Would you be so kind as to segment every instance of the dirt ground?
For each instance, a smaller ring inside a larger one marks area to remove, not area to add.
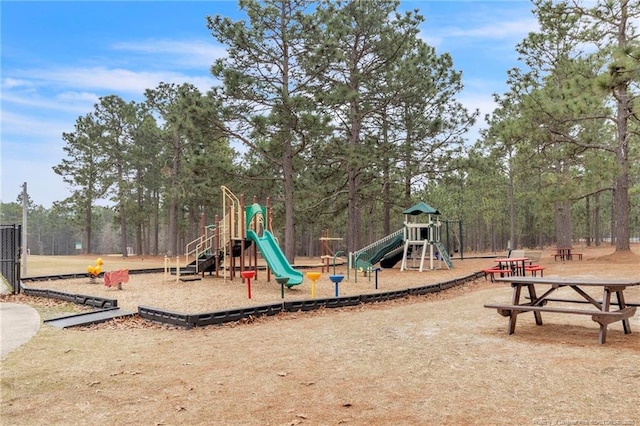
[[[291,313],[234,324],[186,330],[157,325],[135,318],[82,328],[58,329],[44,324],[34,338],[2,360],[2,425],[140,424],[145,425],[331,425],[336,424],[481,425],[518,425],[599,424],[640,425],[640,312],[631,319],[632,334],[624,335],[620,323],[610,326],[606,345],[597,344],[598,325],[585,316],[545,314],[543,327],[536,326],[532,315],[521,315],[514,335],[506,335],[507,320],[482,304],[509,301],[512,292],[507,284],[492,284],[483,279],[436,294],[350,308]],[[159,274],[133,275],[120,291],[80,279],[39,282],[26,285],[118,299],[120,307],[134,310],[141,305],[192,313],[281,301],[280,287],[262,273],[252,284],[252,299],[248,300],[246,283],[211,277],[187,283]],[[640,278],[640,245],[627,256],[612,255],[612,247],[582,248],[583,261],[554,262],[551,250],[541,257],[546,276]],[[447,281],[493,265],[492,259],[455,260],[455,269],[422,272],[386,270],[379,272],[377,292]],[[85,271],[94,258],[74,258],[75,267],[61,258],[35,260],[27,275]],[[24,296],[3,296],[1,300],[31,304],[45,319],[76,307]],[[360,275],[340,284],[340,295],[375,293],[375,280]],[[105,269],[162,267],[161,259],[125,259],[105,257]],[[311,282],[286,290],[285,300],[310,298]],[[333,297],[335,288],[324,273],[316,286],[316,297]],[[640,303],[640,285],[626,291],[627,302]],[[316,266],[302,271],[321,270],[314,259],[301,259],[299,263]],[[45,264],[48,272],[40,274],[35,263]]]

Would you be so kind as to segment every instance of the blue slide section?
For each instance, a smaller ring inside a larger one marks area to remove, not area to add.
[[[255,243],[272,272],[278,277],[290,277],[286,285],[290,287],[301,284],[305,278],[302,273],[292,268],[270,231],[264,230],[263,235],[259,237],[253,230],[247,230],[247,238]]]

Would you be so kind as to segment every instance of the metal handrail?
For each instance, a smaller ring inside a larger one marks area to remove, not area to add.
[[[224,223],[229,225],[229,236],[233,239],[242,239],[242,223],[244,219],[244,213],[241,208],[239,199],[225,186],[220,186],[223,193],[223,199]],[[231,202],[229,206],[227,206],[227,201]]]
[[[215,239],[215,234],[208,237],[205,235],[201,235],[200,237],[194,240],[187,244],[185,251],[186,264],[188,265],[192,254],[196,260],[203,254],[209,251],[214,247]],[[196,273],[198,273],[198,263],[196,262]],[[196,246],[190,249],[189,247],[193,246],[194,245]],[[206,229],[209,231],[211,227]]]
[[[334,254],[333,259],[333,274],[336,275],[336,259],[340,254],[345,255],[347,255],[348,254],[344,251],[338,251]],[[349,268],[347,268],[347,280],[349,280]]]

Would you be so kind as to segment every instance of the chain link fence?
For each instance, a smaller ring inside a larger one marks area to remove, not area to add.
[[[2,282],[1,287],[2,292],[6,290],[14,294],[20,293],[20,278],[21,236],[21,225],[0,225],[0,278]]]

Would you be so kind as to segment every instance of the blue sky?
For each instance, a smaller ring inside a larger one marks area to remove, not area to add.
[[[236,1],[41,1],[4,1],[0,2],[1,32],[1,123],[1,202],[13,202],[21,191],[22,182],[27,182],[29,195],[36,204],[49,208],[53,202],[71,196],[71,191],[51,169],[64,158],[62,132],[73,132],[76,119],[92,111],[99,97],[115,94],[127,101],[142,101],[145,88],[155,88],[160,82],[191,83],[205,91],[216,83],[208,70],[215,59],[225,55],[225,47],[217,44],[206,28],[206,16],[222,15],[237,19],[241,18]],[[528,33],[538,29],[529,1],[423,1],[402,1],[401,10],[418,8],[427,21],[421,25],[421,37],[441,53],[447,52],[453,57],[455,69],[462,71],[465,89],[458,99],[469,109],[480,109],[483,116],[493,110],[492,93],[504,93],[507,70],[518,65],[514,48]],[[472,140],[477,136],[477,128],[469,135]]]

